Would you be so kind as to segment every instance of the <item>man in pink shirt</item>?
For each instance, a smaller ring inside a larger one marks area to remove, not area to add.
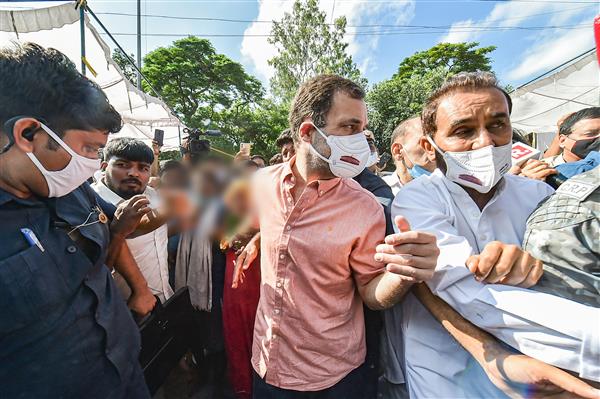
[[[367,124],[367,112],[362,88],[349,80],[333,75],[322,75],[308,81],[298,90],[290,115],[290,122],[297,155],[288,162],[261,170],[256,174],[253,187],[259,219],[262,282],[254,333],[252,365],[255,371],[254,398],[363,398],[361,366],[365,359],[365,337],[362,302],[374,309],[384,309],[397,303],[415,281],[427,280],[433,275],[438,253],[434,235],[410,231],[405,219],[398,218],[397,223],[400,233],[387,237],[384,248],[386,264],[375,259],[376,247],[385,239],[385,220],[383,208],[373,195],[362,188],[350,178],[363,171],[370,153],[364,134]]]

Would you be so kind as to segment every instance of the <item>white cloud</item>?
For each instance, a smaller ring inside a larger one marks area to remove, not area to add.
[[[589,20],[590,24],[590,29],[579,29],[563,31],[562,35],[554,30],[547,32],[544,38],[529,48],[523,56],[523,61],[506,76],[510,80],[517,80],[525,78],[537,73],[546,71],[553,68],[595,46],[591,26],[593,24]]]
[[[533,2],[511,1],[503,2],[495,6],[487,17],[479,21],[474,21],[470,19],[454,23],[447,34],[439,42],[448,42],[455,43],[465,41],[473,41],[487,32],[493,27],[512,27],[519,26],[526,21],[539,16],[544,16],[544,20],[549,24],[558,24],[563,23],[575,15],[581,13],[586,6],[578,5],[565,7],[565,2],[561,0],[548,0],[545,2]]]
[[[362,31],[366,30],[371,31],[376,28],[355,28],[351,25],[382,24],[407,24],[414,16],[414,0],[403,2],[382,2],[372,3],[365,1],[346,1],[320,0],[320,8],[326,12],[328,20],[345,15],[348,22],[347,32]],[[276,54],[276,49],[268,43],[267,37],[255,37],[251,35],[269,35],[271,28],[271,23],[254,22],[245,31],[241,46],[241,52],[244,64],[252,68],[261,79],[266,82],[273,74],[273,70],[268,64],[268,60]],[[378,45],[379,36],[360,36],[348,35],[344,38],[349,45],[348,50],[363,73],[377,67],[372,56]],[[255,20],[260,21],[280,20],[285,13],[292,10],[294,0],[257,0],[259,4],[259,13]]]

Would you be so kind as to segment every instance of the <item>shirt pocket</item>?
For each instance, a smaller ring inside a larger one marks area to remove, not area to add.
[[[64,281],[58,272],[55,262],[47,251],[42,252],[37,246],[32,246],[26,250],[16,254],[0,262],[0,335],[12,332],[29,325],[47,318],[56,310],[56,306],[64,296],[66,289]]]

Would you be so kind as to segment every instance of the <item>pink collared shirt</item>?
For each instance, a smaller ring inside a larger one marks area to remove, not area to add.
[[[267,383],[281,388],[305,391],[321,390],[332,386],[364,362],[366,350],[362,301],[357,290],[357,284],[364,285],[383,272],[384,266],[374,261],[375,246],[383,241],[385,234],[385,219],[383,209],[374,196],[351,179],[338,178],[311,182],[295,203],[290,191],[294,184],[292,169],[294,158],[290,162],[263,169],[255,177],[253,188],[258,207],[261,235],[261,270],[262,276],[260,298],[255,324],[252,363],[255,370]]]

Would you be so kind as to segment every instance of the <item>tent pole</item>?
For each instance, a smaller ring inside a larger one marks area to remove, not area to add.
[[[86,55],[85,42],[85,6],[85,2],[79,6],[80,20],[80,34],[81,56],[81,72],[85,77],[86,73],[86,66],[84,60]]]
[[[138,69],[137,76],[137,87],[140,91],[143,88],[141,82],[142,78],[140,73],[141,69],[141,0],[137,0],[137,71]]]

